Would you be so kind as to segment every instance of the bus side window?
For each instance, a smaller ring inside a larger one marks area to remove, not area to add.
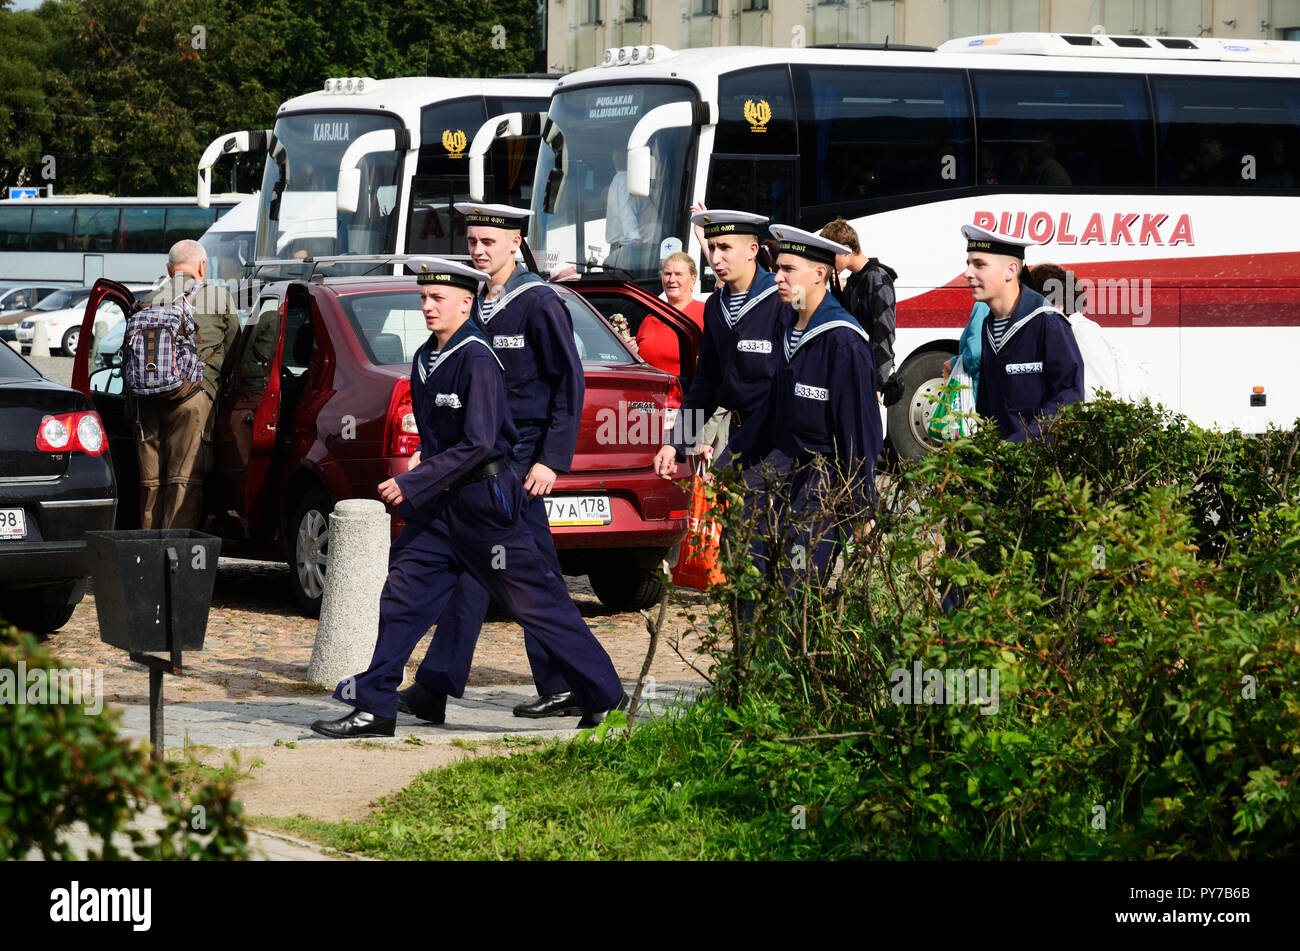
[[[973,185],[973,133],[965,78],[959,70],[872,68],[798,65],[793,67],[800,123],[802,206],[833,205],[824,218],[863,210],[862,202],[892,196]]]
[[[1152,187],[1152,126],[1143,77],[1082,71],[1067,73],[988,71],[972,73],[981,141],[980,175],[982,184],[1030,188],[1099,187]]]
[[[1300,175],[1300,97],[1295,93],[1294,81],[1256,78],[1153,76],[1152,83],[1157,112],[1158,176],[1160,186],[1230,189],[1293,189]]]

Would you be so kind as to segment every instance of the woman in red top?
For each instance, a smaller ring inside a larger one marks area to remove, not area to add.
[[[675,308],[688,316],[702,332],[704,316],[704,302],[693,299],[692,294],[698,275],[695,263],[687,253],[677,252],[665,258],[661,268],[662,298]],[[638,329],[635,341],[640,358],[651,365],[674,375],[680,375],[680,339],[675,331],[651,313],[644,319]]]

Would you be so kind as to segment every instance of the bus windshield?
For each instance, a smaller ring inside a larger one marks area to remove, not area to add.
[[[401,127],[396,117],[373,114],[331,113],[289,115],[279,119],[274,126],[274,141],[267,160],[261,192],[264,213],[261,217],[256,249],[258,258],[284,258],[341,254],[373,254],[395,249],[401,155],[391,150],[367,154],[360,160],[361,189],[356,213],[344,215],[337,210],[336,192],[340,161],[350,144],[367,132]]]
[[[558,92],[552,99],[548,112],[552,125],[539,155],[534,195],[538,215],[533,240],[539,266],[556,274],[566,267],[599,264],[633,280],[656,280],[665,239],[675,238],[685,246],[693,129],[673,128],[656,133],[649,141],[653,159],[650,197],[637,199],[628,194],[626,173],[627,141],[638,120],[656,106],[696,98],[687,86],[671,83],[634,85],[605,85]]]

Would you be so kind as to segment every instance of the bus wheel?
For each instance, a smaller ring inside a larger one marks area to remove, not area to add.
[[[922,354],[907,362],[903,369],[904,395],[888,410],[888,428],[889,442],[900,457],[908,459],[919,459],[938,448],[942,444],[928,434],[927,429],[938,392],[943,383],[942,372],[944,364],[953,355],[940,351],[933,351]]]

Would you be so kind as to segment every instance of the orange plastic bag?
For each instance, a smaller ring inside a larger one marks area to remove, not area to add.
[[[672,570],[675,585],[702,590],[712,584],[725,582],[725,576],[718,566],[721,523],[714,513],[714,509],[721,511],[720,504],[711,499],[703,477],[704,465],[697,469],[693,482],[691,505],[688,512],[688,530],[682,541],[678,563]]]

